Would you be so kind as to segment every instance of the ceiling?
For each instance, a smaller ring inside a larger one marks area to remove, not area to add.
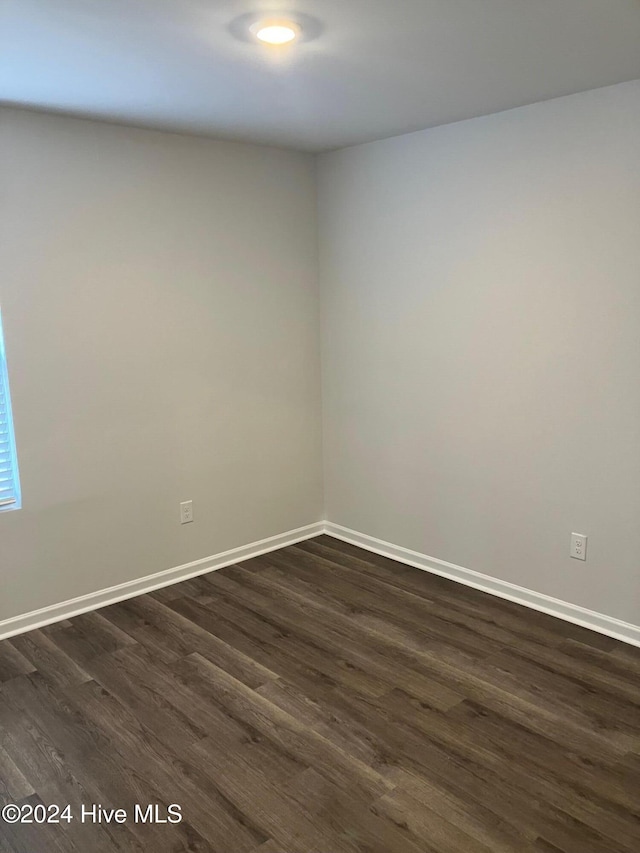
[[[640,0],[228,0],[0,0],[0,101],[142,125],[319,151],[386,137],[640,77]],[[234,36],[233,20],[250,12],[307,14],[318,20],[320,33],[310,40],[279,52]]]

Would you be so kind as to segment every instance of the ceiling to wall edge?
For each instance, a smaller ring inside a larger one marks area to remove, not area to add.
[[[483,113],[449,122],[434,124],[399,133],[387,135],[349,145],[319,149],[314,149],[274,143],[264,142],[249,138],[205,131],[198,131],[147,122],[127,121],[118,117],[111,117],[84,111],[67,110],[0,100],[0,110],[8,109],[73,120],[104,124],[110,126],[197,139],[236,145],[242,145],[298,153],[318,157],[336,152],[406,137],[470,122],[476,122],[496,116],[534,108],[547,104],[575,98],[594,92],[609,90],[640,82],[640,78],[632,79],[590,89],[582,89],[550,98],[525,103],[495,112]]]

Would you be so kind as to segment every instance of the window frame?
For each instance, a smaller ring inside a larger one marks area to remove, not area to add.
[[[21,492],[14,424],[6,352],[2,316],[2,310],[0,305],[0,377],[5,394],[5,408],[8,430],[9,466],[14,489],[15,499],[4,504],[0,503],[0,513],[16,510],[22,508]]]

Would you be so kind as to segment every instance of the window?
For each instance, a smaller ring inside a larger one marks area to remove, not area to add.
[[[20,494],[17,461],[13,428],[10,397],[2,327],[2,318],[0,313],[0,511],[19,508],[20,504]]]

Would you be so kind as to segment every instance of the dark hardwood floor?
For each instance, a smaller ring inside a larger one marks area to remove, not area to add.
[[[640,852],[640,650],[330,539],[320,538],[0,643],[0,801],[27,806],[21,813],[45,814],[42,806],[70,804],[71,822],[13,824],[0,820],[0,853],[46,853],[60,851],[215,851],[221,853],[634,853]],[[133,820],[134,804],[181,805],[183,822],[151,825]],[[127,809],[126,823],[81,822],[82,805]]]

